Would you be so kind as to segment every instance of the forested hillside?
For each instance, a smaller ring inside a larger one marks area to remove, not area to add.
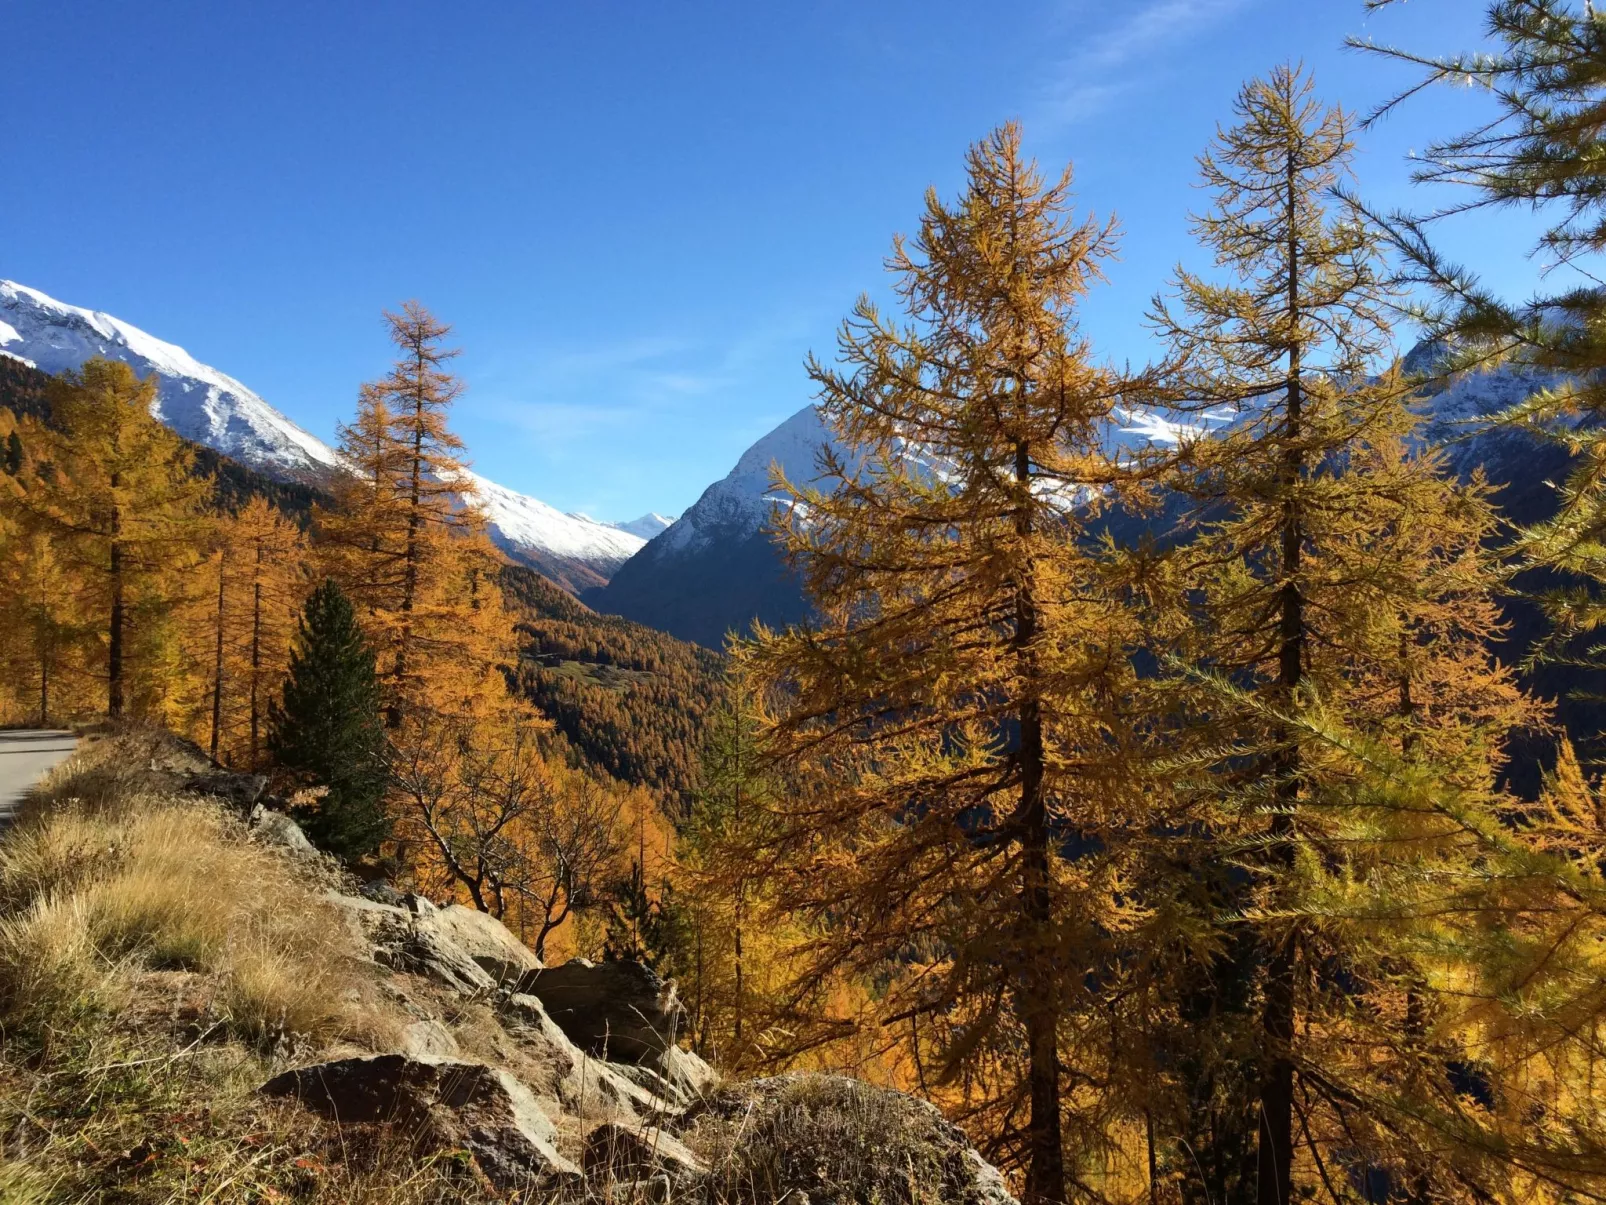
[[[277,509],[304,524],[310,517],[313,505],[326,496],[315,488],[298,482],[277,480],[212,449],[186,441],[191,451],[196,473],[215,479],[217,504],[227,509],[237,509],[252,497],[261,497]],[[48,396],[50,375],[12,357],[0,355],[0,408],[10,411],[14,417],[27,417],[49,426],[53,421]]]
[[[722,656],[632,621],[596,613],[530,569],[511,565],[502,572],[503,589],[517,618],[519,656],[514,678],[519,692],[548,716],[587,760],[626,782],[667,792],[677,802],[694,786],[704,718],[721,693]]]

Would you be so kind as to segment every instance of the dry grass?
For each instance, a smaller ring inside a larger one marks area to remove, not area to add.
[[[36,810],[0,845],[0,999],[13,1022],[117,1006],[132,971],[182,969],[203,972],[215,982],[218,1017],[234,1034],[268,1046],[293,1038],[320,1044],[343,1036],[360,1042],[380,1037],[339,918],[286,857],[248,842],[232,818],[205,802],[162,795],[138,773],[118,771],[116,744],[106,742],[45,784],[51,806]]]
[[[380,1000],[371,963],[361,957],[339,914],[323,900],[317,869],[249,841],[238,820],[207,802],[173,794],[176,776],[197,768],[186,751],[150,734],[124,732],[92,742],[44,782],[21,824],[0,840],[0,1205],[58,1202],[303,1201],[321,1205],[417,1205],[491,1200],[471,1169],[451,1156],[420,1161],[409,1138],[380,1127],[335,1127],[290,1104],[264,1100],[255,1091],[291,1051],[308,1055],[333,1042],[387,1049],[405,1018]]]

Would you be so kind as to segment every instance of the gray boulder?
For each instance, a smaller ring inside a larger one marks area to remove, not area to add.
[[[567,1110],[583,1117],[609,1119],[638,1124],[673,1111],[678,1101],[658,1095],[630,1075],[646,1069],[601,1061],[577,1047],[547,1014],[538,998],[513,992],[499,997],[498,1015],[505,1031],[528,1048],[536,1049],[551,1067],[554,1090]]]
[[[388,1123],[429,1150],[466,1149],[487,1178],[502,1191],[578,1181],[579,1169],[555,1150],[556,1130],[529,1090],[506,1072],[478,1064],[391,1054],[338,1060],[289,1071],[268,1081],[259,1091],[271,1097],[294,1097],[314,1111],[343,1123]]]
[[[362,897],[328,893],[324,896],[343,910],[356,937],[370,947],[374,961],[397,971],[424,975],[466,995],[491,995],[497,984],[482,967],[431,923],[432,917]]]
[[[413,921],[395,936],[395,940],[378,945],[375,950],[375,960],[395,970],[425,975],[465,995],[488,995],[495,990],[496,982],[475,960],[432,925]]]
[[[420,916],[419,924],[429,924],[443,937],[467,954],[498,983],[509,983],[528,973],[542,969],[542,961],[496,918],[475,909],[452,903]]]
[[[247,825],[255,838],[267,844],[279,846],[299,855],[316,855],[316,849],[297,823],[286,814],[257,805],[250,810]]]
[[[539,998],[552,1020],[581,1049],[614,1062],[658,1064],[684,1027],[684,1013],[673,986],[643,964],[630,961],[614,961],[597,964],[577,958],[560,966],[530,972],[519,979],[516,991]]]

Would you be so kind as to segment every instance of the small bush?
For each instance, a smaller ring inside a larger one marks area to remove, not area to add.
[[[963,1135],[932,1109],[915,1100],[844,1076],[796,1074],[759,1080],[715,1094],[688,1141],[712,1166],[709,1200],[736,1205],[774,1201],[792,1189],[802,1189],[811,1200],[873,1202],[883,1205],[952,1205],[983,1200]]]

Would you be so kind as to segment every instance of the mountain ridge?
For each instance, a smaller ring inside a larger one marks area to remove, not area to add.
[[[75,369],[94,356],[125,361],[143,374],[157,373],[160,389],[152,414],[185,438],[278,480],[322,488],[341,467],[338,451],[282,414],[237,379],[199,361],[183,349],[110,314],[61,302],[40,290],[0,278],[0,355],[54,375]],[[493,542],[512,560],[544,574],[571,592],[603,586],[615,570],[645,545],[647,537],[628,529],[653,515],[620,526],[563,511],[471,472],[472,491],[487,517]]]

